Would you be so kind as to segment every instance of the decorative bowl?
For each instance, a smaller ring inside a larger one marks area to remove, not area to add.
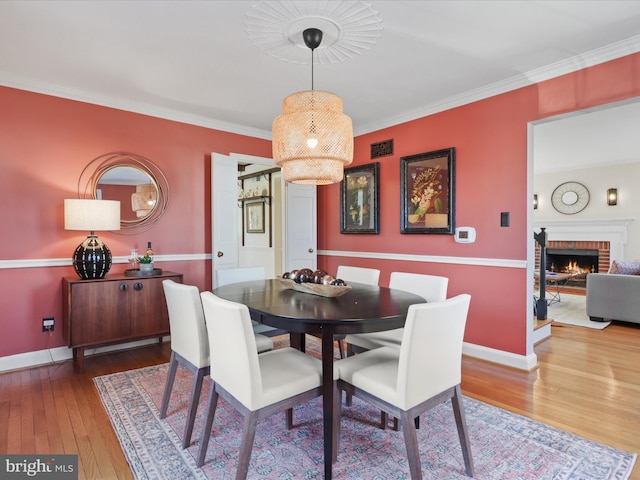
[[[287,288],[297,291],[330,298],[340,296],[348,292],[352,288],[350,285],[338,286],[319,284],[305,282],[299,284],[289,279],[280,279],[281,283]]]

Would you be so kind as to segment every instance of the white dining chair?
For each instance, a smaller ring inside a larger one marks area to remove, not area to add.
[[[448,284],[449,279],[447,277],[403,272],[392,272],[390,277],[389,288],[403,290],[420,296],[428,302],[436,302],[445,300],[447,296]],[[350,356],[357,352],[361,352],[382,346],[389,346],[399,348],[403,334],[403,328],[398,329],[362,334],[355,334],[347,335],[344,342],[347,343],[347,356]]]
[[[208,333],[211,363],[211,385],[204,426],[197,462],[199,468],[204,464],[218,400],[220,395],[245,418],[235,479],[245,479],[247,475],[257,422],[277,412],[287,410],[287,428],[291,427],[290,415],[293,406],[309,401],[322,394],[322,364],[320,360],[290,347],[281,348],[258,355],[256,351],[249,313],[248,306],[220,298],[210,292],[203,292],[201,296]]]
[[[215,280],[216,278],[215,288],[229,284],[243,282],[243,281],[260,280],[266,279],[266,272],[264,267],[260,266],[254,267],[245,267],[222,269],[217,269],[215,272]]]
[[[451,400],[467,476],[473,477],[474,469],[469,436],[466,424],[462,394],[460,388],[463,339],[471,296],[467,294],[462,294],[440,302],[410,305],[400,348],[382,347],[340,360],[335,363],[339,375],[338,388],[371,404],[385,413],[382,420],[386,426],[387,414],[393,415],[400,419],[404,437],[411,478],[417,480],[423,478],[421,468],[415,418],[439,404]]]
[[[198,287],[178,283],[171,280],[163,280],[163,286],[169,317],[171,340],[171,354],[165,387],[161,403],[160,414],[161,419],[166,418],[168,408],[178,366],[182,365],[195,375],[191,393],[182,445],[184,449],[190,444],[197,408],[202,386],[203,378],[209,374],[209,345],[206,326]],[[271,339],[263,335],[256,334],[256,350],[261,352],[273,349],[273,343]]]
[[[241,267],[215,270],[215,275],[216,283],[215,288],[230,284],[255,280],[262,280],[266,279],[266,269],[262,266],[254,266],[250,267]],[[271,332],[272,336],[277,329],[262,324],[254,319],[252,319],[252,324],[256,333],[262,333]]]
[[[379,285],[380,270],[376,269],[359,267],[340,265],[337,269],[335,277],[345,280],[345,282],[352,282],[361,283],[369,285]]]
[[[336,277],[343,280],[347,283],[353,282],[377,286],[379,282],[380,270],[378,269],[339,265],[337,268]],[[336,335],[335,338],[338,344],[340,356],[340,358],[345,358],[345,335]]]

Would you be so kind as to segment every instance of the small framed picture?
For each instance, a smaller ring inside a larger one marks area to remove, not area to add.
[[[246,229],[247,233],[265,233],[265,225],[264,218],[265,210],[263,202],[258,202],[254,203],[246,203]]]
[[[454,234],[455,228],[455,196],[454,183],[455,147],[414,155],[401,158],[401,233],[427,233]]]
[[[341,185],[341,233],[379,233],[379,162],[344,169],[344,176]]]

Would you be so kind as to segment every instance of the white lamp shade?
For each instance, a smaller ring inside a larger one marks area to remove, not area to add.
[[[120,229],[120,201],[106,200],[82,199],[64,199],[64,208],[65,230],[100,231],[111,231]]]

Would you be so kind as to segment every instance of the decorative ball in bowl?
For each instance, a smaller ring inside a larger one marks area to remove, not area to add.
[[[304,269],[294,270],[290,272],[285,272],[280,280],[285,287],[301,292],[327,297],[337,297],[343,295],[351,289],[351,286],[346,284],[343,280],[338,279],[321,269],[314,271],[305,267]]]

